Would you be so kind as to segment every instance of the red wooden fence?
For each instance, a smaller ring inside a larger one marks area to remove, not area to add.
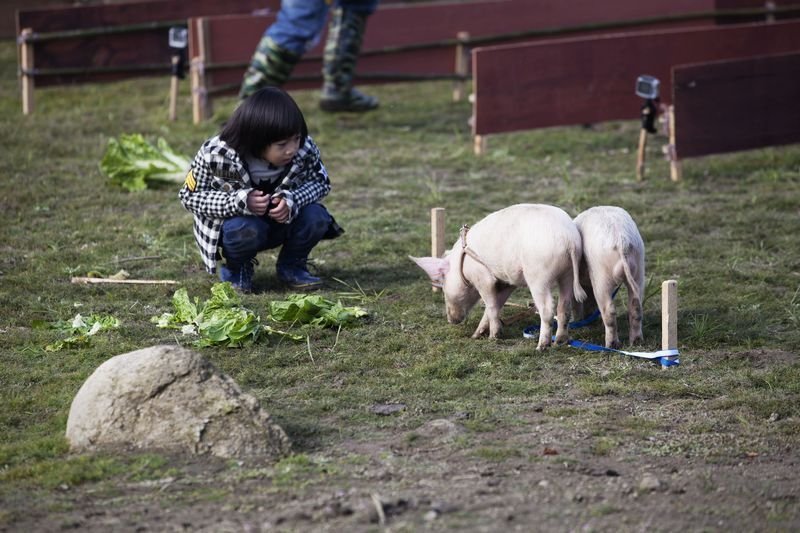
[[[272,20],[271,16],[251,16],[255,10],[276,10],[281,0],[145,0],[132,2],[22,10],[17,12],[16,24],[21,43],[20,52],[24,109],[27,101],[32,109],[34,80],[39,87],[68,83],[111,81],[135,76],[169,74],[171,53],[167,43],[168,26],[185,22],[190,17],[206,17],[206,63],[210,90],[233,91],[260,36]],[[469,31],[472,46],[502,41],[513,42],[552,34],[601,32],[613,27],[655,28],[710,23],[712,9],[723,7],[762,6],[762,0],[617,0],[610,5],[594,0],[494,0],[454,2],[409,3],[403,6],[401,0],[386,0],[369,21],[363,57],[359,61],[359,72],[367,82],[422,79],[433,77],[453,77],[456,32]],[[309,87],[319,84],[321,44],[307,56],[294,74],[295,86]],[[245,15],[214,20],[220,14],[241,13]],[[403,47],[388,53],[382,48]],[[778,0],[778,6],[790,0]]]
[[[473,134],[480,135],[562,125],[581,124],[639,117],[641,101],[634,93],[635,79],[643,73],[660,78],[662,101],[671,101],[671,69],[676,65],[796,51],[800,50],[800,22],[787,21],[770,24],[761,23],[677,30],[644,31],[571,39],[557,39],[526,44],[479,48],[473,51],[474,110]]]
[[[602,32],[614,27],[645,27],[653,29],[666,27],[707,25],[713,23],[714,0],[621,0],[609,5],[591,0],[494,0],[478,2],[435,4],[385,5],[370,17],[358,66],[356,82],[360,84],[438,78],[458,77],[455,71],[458,32],[466,32],[472,45],[487,42],[521,42],[553,33],[573,33],[582,34]],[[260,17],[235,16],[201,17],[190,22],[190,58],[203,58],[195,63],[202,74],[197,77],[195,121],[210,115],[210,97],[216,94],[233,94],[238,88],[245,68],[264,30],[274,19],[270,14]],[[287,88],[314,88],[320,85],[321,57],[325,34],[320,43],[307,54],[295,69]]]
[[[689,157],[800,142],[800,53],[795,53],[679,66],[673,69],[673,99],[675,110],[675,147],[678,157]]]

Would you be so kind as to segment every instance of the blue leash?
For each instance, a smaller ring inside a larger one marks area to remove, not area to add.
[[[657,359],[663,368],[680,365],[678,349],[662,350],[654,352],[635,352],[612,349],[604,346],[576,340],[570,340],[567,344],[573,347],[590,351],[609,352],[613,352],[635,357],[649,359],[653,360]],[[584,327],[597,320],[601,316],[598,309],[590,315],[581,320],[568,323],[568,329],[576,329]],[[537,325],[532,325],[527,327],[523,331],[523,337],[528,338],[534,338],[539,337],[537,333],[541,327]],[[617,287],[612,295],[612,300],[620,288]],[[553,327],[557,327],[555,323]]]

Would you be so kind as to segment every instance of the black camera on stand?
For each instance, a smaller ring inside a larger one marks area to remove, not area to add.
[[[635,91],[636,95],[646,100],[641,109],[642,130],[643,129],[650,133],[656,133],[655,122],[658,112],[659,90],[660,82],[657,78],[647,75],[642,75],[637,78],[636,82]]]
[[[655,121],[658,114],[659,90],[660,82],[657,78],[647,75],[641,75],[636,79],[635,91],[636,95],[646,100],[641,108],[641,126],[637,158],[637,180],[644,180],[645,155],[647,139],[647,133],[656,133]]]
[[[187,59],[188,29],[183,26],[174,26],[169,29],[168,43],[172,53],[171,64],[171,75],[170,98],[169,119],[172,121],[176,120],[177,110],[178,88],[178,79],[185,79],[185,74]]]
[[[188,31],[186,27],[180,26],[174,26],[169,29],[168,43],[172,53],[172,75],[181,79],[185,78],[185,73],[187,57]]]

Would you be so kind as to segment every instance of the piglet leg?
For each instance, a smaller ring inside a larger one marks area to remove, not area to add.
[[[485,334],[488,329],[489,338],[497,338],[502,328],[502,322],[500,318],[500,313],[505,303],[515,288],[512,286],[507,286],[489,294],[481,295],[485,305],[485,309],[480,322],[476,330],[471,338],[478,338]]]

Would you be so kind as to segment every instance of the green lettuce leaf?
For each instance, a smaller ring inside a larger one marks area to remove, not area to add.
[[[190,161],[172,150],[163,138],[158,138],[155,146],[150,143],[140,134],[121,134],[118,139],[110,138],[104,155],[100,163],[100,169],[112,182],[132,192],[146,189],[150,182],[155,181],[178,183],[183,183],[190,167]]]
[[[287,300],[281,301],[273,301],[269,303],[270,318],[279,322],[297,322],[322,327],[333,327],[349,325],[355,323],[358,319],[367,315],[367,311],[359,307],[345,307],[339,302],[334,302],[318,295],[292,294],[287,296]]]
[[[180,330],[185,334],[190,334],[198,337],[194,344],[199,347],[216,346],[239,347],[256,342],[263,335],[285,337],[295,341],[303,340],[304,337],[268,327],[262,326],[260,317],[248,309],[242,307],[239,295],[229,282],[215,283],[211,288],[211,297],[201,305],[197,298],[191,301],[185,288],[175,290],[172,301],[174,312],[168,312],[150,319],[160,327]]]
[[[156,323],[158,327],[163,328],[181,329],[187,324],[193,324],[198,315],[198,300],[196,297],[194,302],[190,299],[185,288],[179,288],[173,295],[172,302],[175,313],[170,313],[166,312],[159,316],[151,318],[151,322]]]
[[[51,324],[51,328],[59,330],[64,333],[67,337],[44,347],[46,351],[58,351],[62,349],[86,345],[90,342],[90,338],[100,332],[105,330],[118,328],[120,324],[119,320],[112,316],[108,315],[101,315],[93,314],[87,317],[78,314],[69,321],[61,320]]]

